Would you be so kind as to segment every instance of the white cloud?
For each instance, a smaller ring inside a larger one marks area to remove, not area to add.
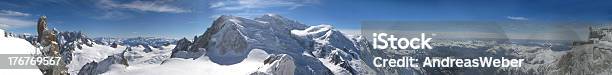
[[[213,18],[213,19],[217,18],[222,15],[227,15],[238,16],[246,18],[254,18],[262,15],[265,14],[269,13],[270,12],[266,12],[262,10],[254,10],[250,11],[245,11],[229,12],[218,12],[221,14],[216,14],[209,17],[209,18]],[[277,14],[281,14],[279,13],[274,13]]]
[[[98,19],[104,19],[117,20],[121,20],[132,17],[132,16],[126,13],[118,11],[110,11],[106,12],[102,12],[104,13],[100,16],[96,16],[93,18]]]
[[[225,6],[225,3],[223,2],[214,2],[216,3],[211,3],[210,6],[210,8],[216,8]]]
[[[143,11],[153,12],[170,13],[182,13],[191,12],[190,10],[181,8],[176,6],[173,6],[168,4],[167,5],[168,1],[161,0],[157,1],[136,1],[125,3],[118,3],[111,0],[100,0],[99,5],[104,8],[110,9],[117,8],[129,9]]]
[[[210,8],[221,14],[229,14],[238,16],[243,15],[247,15],[242,17],[252,17],[253,14],[262,15],[260,14],[271,13],[266,11],[269,8],[285,8],[289,10],[297,9],[297,8],[313,4],[319,3],[319,1],[317,0],[223,0],[225,1],[212,2],[209,4],[209,8]],[[217,14],[210,17],[214,17],[220,14]]]
[[[13,18],[4,17],[0,17],[0,28],[4,29],[11,28],[25,27],[29,26],[33,26],[37,23],[34,21],[25,20]]]
[[[209,7],[218,10],[234,10],[253,9],[265,8],[276,7],[285,7],[289,9],[293,9],[309,4],[318,3],[318,1],[314,0],[226,0],[228,1],[212,2]]]
[[[529,19],[525,17],[513,16],[506,16],[507,19],[514,20],[529,20]]]
[[[8,10],[0,10],[0,15],[3,16],[30,16],[30,14],[21,12],[14,11]]]
[[[19,18],[21,17],[30,16],[31,14],[16,11],[8,10],[0,10],[0,27],[1,29],[16,28],[22,27],[33,26],[37,23],[36,22],[32,20],[26,20]]]

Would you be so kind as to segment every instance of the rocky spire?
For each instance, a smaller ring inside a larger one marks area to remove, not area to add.
[[[37,27],[38,35],[38,40],[37,40],[44,48],[41,50],[43,58],[44,57],[62,57],[60,53],[59,46],[59,44],[57,40],[57,34],[56,30],[49,30],[47,27],[46,16],[41,16],[38,21]],[[46,75],[67,75],[67,69],[64,62],[59,62],[59,64],[57,65],[39,65],[39,69]]]
[[[38,21],[37,26],[37,30],[39,38],[37,40],[38,42],[42,42],[39,40],[41,40],[40,36],[43,35],[44,31],[47,30],[46,16],[41,16]]]

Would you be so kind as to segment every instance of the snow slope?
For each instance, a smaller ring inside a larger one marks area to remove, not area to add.
[[[208,57],[204,56],[194,60],[189,59],[175,58],[170,59],[166,60],[163,64],[145,64],[131,65],[128,67],[123,66],[112,69],[108,72],[107,72],[102,75],[244,75],[254,73],[261,71],[266,71],[267,68],[274,67],[286,67],[279,70],[293,70],[292,66],[285,66],[288,65],[294,65],[290,63],[285,65],[267,65],[263,62],[271,55],[260,49],[253,49],[248,53],[248,57],[243,61],[239,63],[231,65],[223,65],[215,63],[209,60]],[[279,62],[272,62],[275,63],[281,63]]]
[[[342,33],[336,30],[330,25],[307,26],[296,21],[274,14],[266,14],[262,16],[250,19],[234,16],[223,15],[213,22],[213,25],[202,35],[194,38],[194,42],[191,44],[187,42],[177,44],[177,47],[182,48],[189,48],[186,50],[176,50],[179,51],[192,51],[196,52],[205,48],[206,52],[203,56],[208,56],[210,60],[216,63],[226,65],[231,65],[236,64],[248,58],[246,53],[253,49],[261,49],[268,53],[275,54],[286,54],[295,59],[296,69],[295,74],[375,74],[376,72],[367,66],[366,66],[364,61],[361,61],[359,54],[359,49],[350,38],[347,37]],[[184,54],[198,54],[196,53],[181,53]],[[330,70],[330,68],[334,68],[334,70]]]
[[[126,62],[130,65],[143,64],[161,64],[163,60],[169,59],[171,50],[176,45],[161,46],[161,48],[150,48],[152,52],[145,52],[146,48],[144,47],[151,47],[149,46],[145,46],[141,45],[134,47],[125,46],[119,45],[116,48],[106,45],[93,44],[92,47],[87,46],[83,45],[81,50],[77,48],[72,54],[73,60],[67,65],[69,73],[72,74],[76,75],[81,69],[84,65],[88,63],[95,62],[99,63],[103,60],[107,59],[108,56],[111,56],[115,54],[120,54],[125,56],[122,57],[125,57],[128,62]],[[126,52],[122,54],[123,51],[127,51]]]
[[[66,65],[68,68],[68,72],[73,75],[76,75],[83,66],[88,63],[93,62],[99,62],[114,54],[118,54],[125,50],[127,48],[124,46],[118,46],[117,48],[113,48],[109,46],[103,45],[93,44],[93,46],[92,47],[86,46],[82,46],[82,49],[78,49],[78,48],[73,52],[72,57],[73,57],[71,62],[69,63],[71,64]]]
[[[0,29],[0,52],[1,50],[0,54],[33,54],[37,51],[35,47],[25,40],[23,39],[12,37],[10,36],[6,37],[4,33],[5,33],[4,30]]]
[[[22,39],[4,35],[5,31],[1,29],[0,30],[0,54],[35,54],[38,49],[32,45],[27,41],[23,39]],[[42,75],[41,71],[38,69],[0,69],[0,73],[11,75]]]

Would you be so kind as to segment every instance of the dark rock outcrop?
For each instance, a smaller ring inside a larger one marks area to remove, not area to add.
[[[141,45],[146,49],[142,50],[146,53],[152,52],[152,50],[151,46],[147,45]]]
[[[276,75],[290,75],[294,74],[295,69],[296,67],[294,61],[295,63],[295,59],[288,55],[284,54],[271,54],[264,62],[264,66],[265,72],[256,72],[250,75],[265,75],[267,72],[267,74]]]
[[[177,43],[176,47],[172,50],[171,57],[172,58],[183,58],[187,59],[194,58],[192,59],[198,58],[204,54],[205,53],[205,49],[204,48],[196,49],[189,49],[192,48],[193,43],[185,38],[182,39],[177,42]]]
[[[117,44],[113,42],[110,47],[115,48],[117,48],[118,45]]]

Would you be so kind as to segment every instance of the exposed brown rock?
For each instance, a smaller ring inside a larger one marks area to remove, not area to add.
[[[46,31],[47,29],[46,16],[41,16],[38,21],[37,26],[37,30],[39,38],[37,40],[38,42],[42,42],[39,40],[43,39],[39,37],[42,35],[43,35],[45,29]]]
[[[55,30],[49,30],[47,27],[46,16],[41,16],[39,19],[37,29],[38,37],[37,42],[38,42],[44,47],[42,51],[42,57],[62,57],[60,53],[59,43],[58,42],[56,37],[57,35]],[[67,69],[64,62],[57,62],[60,64],[56,65],[39,65],[39,69],[46,75],[68,75],[67,70]]]

